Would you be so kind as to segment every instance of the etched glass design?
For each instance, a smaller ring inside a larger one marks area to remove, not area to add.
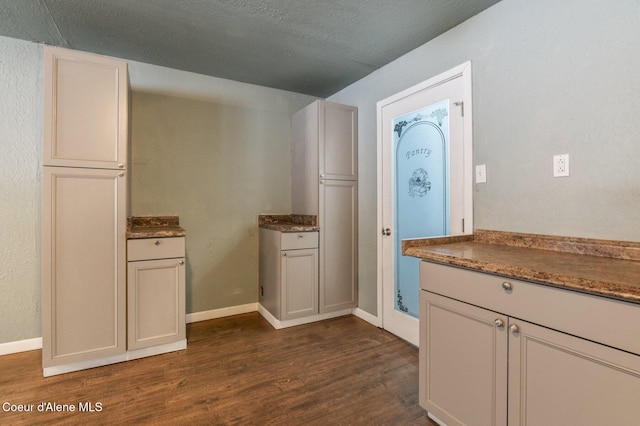
[[[394,201],[395,233],[395,309],[415,317],[419,317],[419,259],[401,255],[401,240],[406,239],[449,235],[450,231],[449,216],[449,100],[447,99],[394,119],[395,176]]]

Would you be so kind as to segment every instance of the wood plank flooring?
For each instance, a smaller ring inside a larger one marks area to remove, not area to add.
[[[0,409],[0,424],[165,424],[228,425],[435,425],[418,404],[418,352],[415,347],[353,316],[348,316],[276,331],[256,312],[237,316],[189,324],[187,330],[188,350],[46,378],[42,377],[41,350],[0,356]],[[37,412],[40,402],[60,404],[75,408],[73,412]],[[6,412],[6,403],[32,405],[34,412]],[[79,404],[91,403],[94,412],[79,412]]]

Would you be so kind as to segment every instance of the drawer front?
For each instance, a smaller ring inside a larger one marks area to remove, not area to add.
[[[294,233],[281,233],[281,250],[290,250],[312,248],[318,248],[318,232],[296,232]]]
[[[176,237],[174,238],[139,239],[134,239],[128,240],[128,252],[127,257],[128,261],[148,260],[157,259],[185,257],[185,237]]]
[[[640,355],[640,305],[549,286],[422,261],[420,265],[420,285],[422,289],[550,328],[635,353]],[[505,290],[502,283],[509,283],[511,290]]]

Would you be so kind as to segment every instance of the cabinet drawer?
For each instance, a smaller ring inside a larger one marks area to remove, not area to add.
[[[185,237],[176,237],[173,238],[139,239],[134,239],[128,240],[128,253],[127,257],[128,261],[149,260],[153,259],[176,258],[185,256]]]
[[[422,289],[550,328],[624,350],[640,355],[640,320],[640,305],[549,286],[422,261],[420,265],[420,285]],[[502,285],[506,282],[510,284],[511,290],[505,290]]]
[[[294,233],[281,233],[281,250],[290,250],[312,248],[318,248],[318,232],[296,232]]]

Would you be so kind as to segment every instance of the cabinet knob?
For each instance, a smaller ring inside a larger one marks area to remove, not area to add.
[[[184,265],[185,261],[184,263],[184,260],[180,260],[179,263],[179,265]]]
[[[509,327],[509,328],[511,332],[515,334],[519,333],[519,327],[515,324],[514,324]]]
[[[304,235],[299,234],[298,233],[297,238],[300,239],[304,238]]]
[[[160,245],[160,241],[158,240],[157,239],[154,243],[155,246],[159,246]]]
[[[320,174],[320,178],[325,178],[325,174]]]
[[[502,283],[502,287],[505,291],[509,291],[512,290],[512,286],[511,283],[505,281],[505,282]]]
[[[495,320],[494,323],[496,327],[500,328],[504,326],[504,322],[503,320],[498,318],[498,319]]]
[[[382,235],[385,236],[389,236],[391,235],[391,231],[390,228],[383,228],[382,231]]]
[[[123,168],[125,167],[124,164],[125,163],[119,162],[117,165],[118,168]]]
[[[125,172],[123,171],[119,171],[118,174],[119,177],[123,177],[125,174]]]

